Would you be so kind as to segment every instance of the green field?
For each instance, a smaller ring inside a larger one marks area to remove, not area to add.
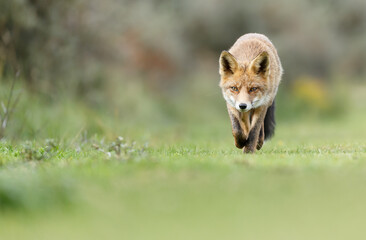
[[[366,216],[366,109],[363,103],[365,100],[362,87],[349,99],[350,107],[345,114],[337,117],[303,117],[291,118],[281,114],[288,105],[279,103],[279,118],[275,137],[256,154],[244,155],[234,145],[224,104],[217,88],[202,93],[191,91],[189,97],[183,95],[179,98],[169,102],[169,96],[153,102],[139,102],[140,109],[127,109],[127,116],[100,108],[94,110],[88,105],[66,99],[54,104],[26,94],[19,103],[7,133],[11,136],[0,142],[0,239],[6,239],[349,239],[363,239]],[[15,135],[23,125],[22,137]],[[212,108],[207,107],[209,102],[218,105]],[[134,96],[124,96],[132,101]],[[125,139],[115,140],[119,135]]]

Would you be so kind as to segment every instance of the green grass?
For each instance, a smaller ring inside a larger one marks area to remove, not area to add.
[[[8,131],[13,137],[0,142],[0,239],[216,239],[361,239],[364,234],[364,223],[366,219],[366,124],[365,106],[356,105],[340,119],[301,118],[289,121],[280,115],[275,137],[256,154],[244,155],[234,145],[223,103],[218,95],[208,95],[207,101],[218,98],[219,107],[200,112],[202,108],[194,104],[198,97],[194,94],[181,108],[174,101],[166,105],[159,103],[149,103],[146,115],[157,114],[146,121],[143,108],[135,122],[119,116],[115,119],[109,115],[107,110],[94,111],[82,104],[72,104],[68,101],[53,105],[41,102],[29,106],[25,103],[19,107],[23,111],[14,116],[16,121],[23,122],[41,129],[37,135],[27,127],[23,134],[26,141],[15,135],[18,125]],[[126,137],[123,141],[114,139],[119,135]],[[26,119],[34,114],[38,119]],[[48,135],[54,140],[45,140]]]

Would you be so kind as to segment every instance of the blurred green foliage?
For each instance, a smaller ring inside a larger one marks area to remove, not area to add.
[[[229,48],[240,35],[250,32],[265,33],[277,47],[285,72],[278,98],[279,117],[283,119],[295,119],[302,116],[339,117],[346,112],[349,94],[344,87],[351,83],[363,82],[366,75],[363,65],[366,56],[366,31],[366,3],[362,0],[339,1],[331,0],[316,2],[308,0],[250,1],[180,1],[176,0],[132,1],[101,1],[70,0],[64,1],[26,0],[0,1],[0,56],[1,102],[5,104],[15,72],[20,72],[16,90],[21,97],[7,135],[32,137],[39,135],[55,137],[68,134],[55,118],[62,119],[70,133],[75,134],[84,127],[92,133],[112,132],[118,122],[122,123],[120,128],[143,132],[144,127],[162,124],[171,125],[182,125],[214,118],[227,119],[223,116],[225,107],[218,86],[218,57],[221,51]],[[106,114],[113,117],[106,120]]]
[[[160,91],[174,87],[182,78],[196,72],[212,71],[217,72],[217,61],[220,51],[229,48],[240,35],[250,32],[259,32],[268,35],[277,47],[285,69],[285,81],[291,81],[301,75],[316,76],[328,83],[331,76],[337,75],[359,77],[365,75],[366,51],[359,51],[366,48],[366,3],[362,0],[352,0],[348,1],[330,0],[316,2],[308,0],[250,1],[242,1],[230,0],[225,2],[217,0],[183,1],[173,0],[135,1],[101,1],[69,0],[63,1],[51,0],[13,0],[15,1],[0,1],[0,76],[12,75],[12,69],[20,69],[24,79],[32,89],[51,94],[63,87],[79,96],[85,96],[96,90],[101,92],[109,81],[108,73],[113,69],[119,74],[124,82],[128,82],[131,74],[143,81],[152,89]]]
[[[65,1],[25,0],[0,1],[0,101],[4,114],[12,85],[16,81],[13,95],[16,106],[9,110],[11,118],[2,132],[3,137],[14,140],[27,139],[70,139],[83,132],[105,136],[111,140],[119,135],[140,137],[145,140],[160,137],[160,141],[189,138],[183,133],[191,128],[201,128],[211,132],[212,136],[219,136],[222,131],[230,132],[225,106],[218,85],[218,57],[222,49],[228,49],[240,35],[249,32],[260,32],[268,35],[278,49],[285,72],[277,100],[277,117],[280,122],[301,119],[328,119],[345,117],[349,107],[348,84],[365,81],[365,69],[361,66],[365,59],[366,51],[359,51],[366,48],[365,2],[361,0],[316,2],[280,0],[275,3],[264,1],[182,1],[101,1],[69,0]],[[20,77],[14,80],[14,72],[20,72]],[[199,131],[190,137],[200,138]]]
[[[98,34],[86,23],[89,21],[85,16],[87,14],[87,2],[76,0],[59,1],[31,0],[18,0],[14,1],[1,1],[0,4],[0,75],[4,77],[12,77],[13,72],[20,70],[24,80],[31,89],[40,92],[50,91],[55,92],[58,88],[67,86],[75,89],[74,93],[87,90],[90,84],[97,81],[98,75],[94,73],[97,71],[98,67],[96,63],[96,58],[108,51],[102,50],[104,41],[101,41],[101,30]]]

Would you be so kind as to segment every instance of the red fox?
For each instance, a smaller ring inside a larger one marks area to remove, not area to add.
[[[274,46],[268,38],[261,34],[252,33],[241,36],[228,51],[223,51],[220,56],[219,63],[219,72],[221,76],[220,85],[226,103],[232,126],[232,133],[234,137],[236,147],[242,149],[244,153],[254,153],[256,149],[260,151],[265,140],[269,139],[274,134],[275,126],[275,120],[274,116],[275,106],[275,98],[283,71],[277,52]]]

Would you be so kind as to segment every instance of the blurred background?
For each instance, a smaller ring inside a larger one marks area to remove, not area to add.
[[[113,137],[118,132],[147,138],[158,135],[164,135],[163,130],[173,126],[177,129],[176,138],[192,123],[209,125],[215,122],[227,124],[225,105],[219,89],[218,58],[221,51],[230,48],[237,38],[246,33],[254,32],[266,34],[277,48],[285,72],[278,98],[278,118],[283,120],[314,119],[340,119],[353,104],[352,97],[364,95],[366,70],[366,2],[362,0],[326,0],[322,1],[300,0],[256,1],[247,2],[232,0],[225,1],[213,0],[186,1],[170,0],[135,1],[127,0],[64,0],[0,0],[0,68],[2,112],[2,135],[12,139],[46,137],[71,137],[81,131],[86,131],[90,134],[102,134]]]

